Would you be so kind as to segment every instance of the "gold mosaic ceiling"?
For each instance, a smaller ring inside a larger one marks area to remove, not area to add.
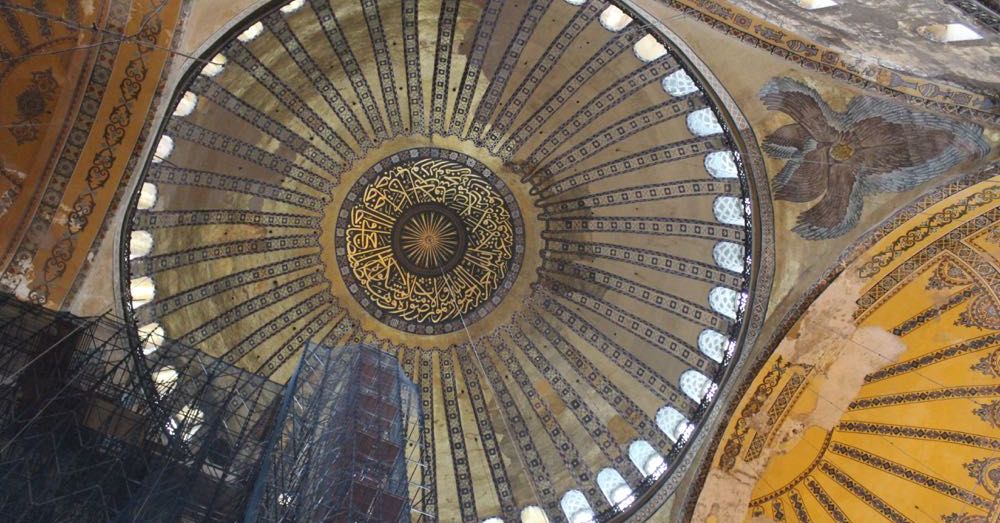
[[[517,520],[543,512],[550,521],[586,521],[598,514],[633,510],[670,477],[710,404],[743,333],[742,316],[752,291],[753,208],[739,160],[739,139],[726,131],[729,117],[687,61],[638,14],[604,1],[469,2],[412,0],[346,3],[298,0],[266,7],[234,28],[179,85],[132,203],[125,233],[129,259],[122,268],[127,304],[151,352],[162,334],[280,382],[288,379],[303,343],[310,339],[332,346],[369,342],[395,354],[420,389],[426,423],[420,440],[424,481],[436,487],[421,509],[444,521]]]
[[[996,164],[982,173],[941,185],[885,223],[869,244],[820,295],[797,320],[757,374],[726,427],[693,510],[691,521],[867,521],[981,523],[996,521],[1000,513],[1000,331],[1000,191]]]

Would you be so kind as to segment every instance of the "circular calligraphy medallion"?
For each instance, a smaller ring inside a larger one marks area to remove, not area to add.
[[[523,220],[513,195],[504,182],[486,166],[463,153],[435,148],[417,148],[397,153],[376,164],[358,179],[348,192],[337,221],[337,261],[349,291],[368,312],[389,326],[414,334],[440,334],[455,331],[486,316],[512,287],[523,257]]]

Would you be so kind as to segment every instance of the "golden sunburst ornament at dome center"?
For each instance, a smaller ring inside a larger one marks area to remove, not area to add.
[[[503,296],[512,286],[523,256],[523,222],[513,195],[505,184],[483,164],[461,153],[435,148],[419,148],[398,153],[371,167],[352,187],[338,216],[336,252],[341,273],[350,292],[367,311],[384,323],[408,333],[437,334],[454,331],[483,317],[500,303]]]
[[[459,233],[461,225],[452,216],[448,216],[447,207],[436,208],[422,208],[408,219],[399,221],[399,235],[397,253],[413,266],[423,271],[443,270],[453,261],[458,261],[456,256],[460,254],[463,235]]]

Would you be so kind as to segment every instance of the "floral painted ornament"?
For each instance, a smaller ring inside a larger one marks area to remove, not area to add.
[[[58,85],[50,68],[43,71],[36,71],[31,73],[31,83],[20,93],[14,99],[18,120],[15,124],[8,127],[16,142],[19,145],[37,140],[39,135],[38,127],[41,123],[41,118],[51,109],[50,104],[55,101]]]
[[[841,236],[856,226],[862,213],[864,196],[886,192],[903,192],[944,173],[952,167],[969,159],[984,157],[990,149],[979,126],[913,110],[887,100],[866,96],[857,96],[851,99],[845,112],[834,111],[812,88],[788,77],[770,80],[760,91],[761,100],[768,109],[784,113],[795,121],[776,130],[764,140],[764,151],[773,158],[789,160],[773,181],[776,199],[799,203],[817,202],[799,215],[793,231],[806,239],[819,240]]]

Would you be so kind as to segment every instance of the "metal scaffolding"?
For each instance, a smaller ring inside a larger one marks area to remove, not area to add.
[[[418,389],[403,373],[395,357],[370,346],[358,345],[333,350],[320,345],[308,344],[278,415],[281,430],[274,433],[274,445],[270,447],[244,521],[375,522],[430,521],[431,516],[421,511],[427,486],[411,483],[409,477],[421,478],[418,443],[421,417]]]
[[[407,489],[424,492],[407,484],[407,473],[424,465],[415,461],[407,465],[408,435],[418,435],[421,419],[416,391],[392,356],[365,346],[334,350],[310,344],[293,378],[286,387],[216,359],[190,347],[166,340],[146,355],[134,328],[109,316],[82,318],[47,310],[0,294],[0,513],[9,522],[93,522],[116,521],[173,522],[218,521],[410,521],[410,508],[423,505],[407,496]]]

